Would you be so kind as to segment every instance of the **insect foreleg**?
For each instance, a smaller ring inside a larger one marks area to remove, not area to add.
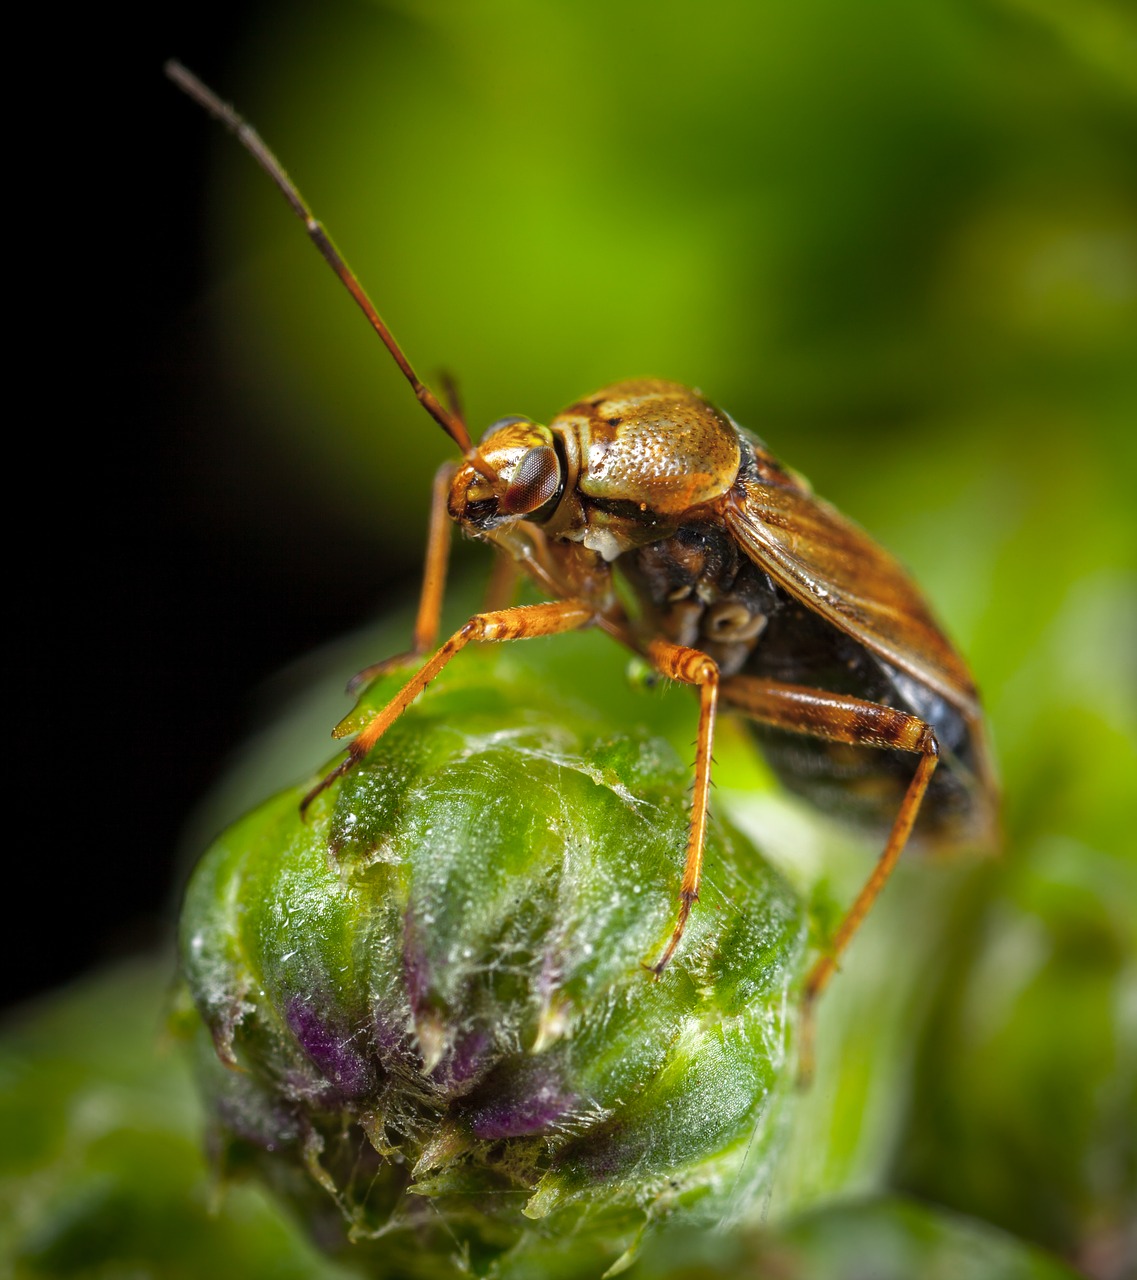
[[[730,707],[765,723],[781,728],[842,743],[919,753],[921,757],[898,810],[884,848],[873,871],[839,926],[826,954],[817,961],[807,977],[803,997],[806,1008],[803,1060],[807,1072],[809,1068],[810,1010],[835,973],[838,962],[894,868],[906,844],[938,761],[939,750],[934,731],[925,721],[890,707],[826,691],[747,676],[733,676],[723,683],[723,696]]]
[[[486,588],[483,604],[484,611],[497,611],[510,607],[513,603],[521,575],[521,570],[516,560],[505,552],[499,552],[495,556],[490,578]]]
[[[697,686],[700,694],[700,714],[696,752],[694,789],[685,867],[680,889],[680,909],[672,935],[661,957],[651,968],[656,975],[661,974],[671,959],[683,935],[693,904],[698,900],[706,835],[711,777],[712,750],[719,689],[719,669],[713,659],[699,650],[656,639],[648,645],[648,656],[659,671],[668,678]]]
[[[570,599],[476,614],[446,641],[390,702],[370,719],[349,746],[346,759],[322,779],[301,801],[301,812],[337,778],[346,773],[365,756],[386,731],[437,676],[457,653],[472,641],[492,642],[540,637],[582,628],[595,620],[595,610],[579,600]]]
[[[351,678],[346,691],[352,695],[375,678],[399,666],[414,662],[435,647],[438,637],[451,542],[452,523],[447,508],[449,489],[457,464],[447,461],[437,471],[433,481],[426,554],[421,592],[411,646],[409,650],[368,666]]]

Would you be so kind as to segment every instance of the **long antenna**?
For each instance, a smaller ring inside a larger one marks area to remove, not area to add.
[[[410,384],[419,402],[459,447],[467,460],[486,478],[496,485],[498,476],[481,456],[460,416],[444,407],[430,389],[420,380],[358,280],[336,248],[321,223],[317,220],[280,163],[253,127],[182,64],[172,59],[165,63],[165,74],[190,97],[228,128],[274,182],[305,227],[307,233],[325,260],[352,296]]]

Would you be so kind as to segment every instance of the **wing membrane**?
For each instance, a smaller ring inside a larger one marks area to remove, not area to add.
[[[753,442],[754,466],[744,468],[724,504],[726,524],[753,561],[787,591],[888,662],[940,693],[948,702],[973,717],[980,713],[970,672],[940,630],[925,601],[898,562],[863,531],[827,503],[813,496],[799,479],[781,468],[760,446]]]

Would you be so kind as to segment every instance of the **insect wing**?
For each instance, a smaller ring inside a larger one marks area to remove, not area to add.
[[[978,719],[980,713],[973,683],[966,666],[943,635],[922,596],[895,559],[831,505],[812,495],[797,478],[780,467],[752,437],[748,437],[754,456],[754,466],[745,466],[725,502],[724,516],[729,529],[752,560],[793,596],[887,661],[934,690],[966,715]]]

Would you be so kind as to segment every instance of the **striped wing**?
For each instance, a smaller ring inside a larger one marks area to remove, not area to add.
[[[754,466],[744,466],[722,509],[728,527],[753,561],[790,594],[888,662],[942,695],[951,705],[976,718],[980,715],[974,683],[963,661],[944,636],[919,591],[896,560],[831,505],[815,497],[800,479],[785,470],[751,437]]]

